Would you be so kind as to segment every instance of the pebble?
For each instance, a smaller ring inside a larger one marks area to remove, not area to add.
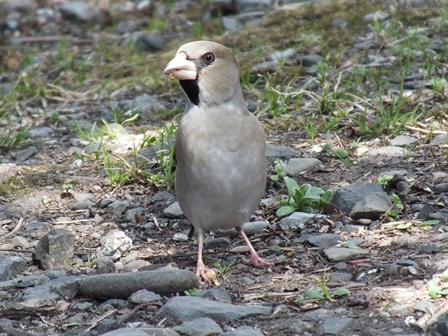
[[[279,222],[280,227],[284,230],[292,230],[303,229],[306,227],[305,224],[315,218],[323,217],[322,216],[322,215],[300,212],[295,212],[290,215],[286,217],[281,219]]]
[[[75,244],[75,236],[73,232],[67,230],[53,229],[40,239],[34,250],[34,259],[38,261],[41,268],[45,270],[47,269],[70,268],[74,256]]]
[[[302,173],[306,171],[311,171],[322,170],[325,168],[323,164],[320,160],[313,158],[291,158],[288,162],[285,168],[285,173],[289,176],[293,176],[297,177]]]
[[[327,249],[326,250],[325,248],[324,253],[330,261],[334,262],[345,261],[360,259],[365,258],[369,256],[369,252],[365,250],[358,248],[346,248],[332,247]]]
[[[163,215],[169,218],[182,218],[183,216],[183,212],[178,202],[175,202],[163,210]]]
[[[183,335],[192,336],[201,335],[205,335],[222,334],[223,331],[219,325],[213,320],[210,318],[207,317],[203,318],[199,318],[189,321],[185,321],[179,326],[174,327],[173,329]]]

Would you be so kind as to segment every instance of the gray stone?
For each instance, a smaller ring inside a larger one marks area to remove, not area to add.
[[[64,19],[69,20],[74,22],[85,23],[92,22],[96,14],[95,8],[91,4],[79,1],[73,1],[71,2],[63,3],[59,8],[60,11]]]
[[[276,71],[278,67],[278,63],[274,61],[266,61],[268,62],[264,62],[256,64],[251,67],[251,72],[255,73],[274,72]]]
[[[133,35],[136,44],[135,45],[136,49],[142,52],[155,52],[160,51],[164,48],[165,42],[163,38],[158,34],[150,32],[135,32]]]
[[[377,198],[384,200],[384,204],[387,203],[386,199],[390,201],[389,197],[383,190],[380,184],[374,183],[368,184],[357,184],[344,187],[338,188],[334,194],[332,202],[341,209],[342,212],[350,213],[355,206],[359,202],[363,202],[362,204],[367,203],[363,200],[368,196],[376,195]],[[359,211],[360,218],[370,218],[365,216],[361,216],[362,212],[363,211]],[[389,202],[390,206],[388,209],[393,205]]]
[[[266,155],[268,159],[268,160],[273,161],[276,159],[281,159],[288,160],[294,157],[299,156],[299,152],[287,146],[283,146],[274,144],[267,144],[266,151]]]
[[[140,330],[144,331],[150,336],[180,336],[180,334],[173,330],[174,329],[166,328],[161,328],[145,327],[141,327],[137,329]]]
[[[439,247],[435,244],[430,243],[428,244],[423,244],[420,249],[420,253],[428,254],[432,253],[436,253],[439,252]]]
[[[111,211],[111,214],[115,216],[121,216],[127,209],[130,205],[128,201],[122,201],[116,200],[108,205],[108,207]]]
[[[302,212],[295,212],[288,216],[289,217],[282,218],[279,222],[280,227],[284,230],[289,230],[304,229],[307,222],[315,218],[316,218],[317,214],[306,213]],[[319,215],[320,218],[323,215]]]
[[[220,335],[223,331],[219,325],[215,321],[210,318],[206,317],[207,318],[199,318],[189,321],[185,321],[179,326],[172,328],[183,335],[191,336],[204,335]]]
[[[122,328],[118,329],[101,334],[103,336],[146,336],[151,335],[142,330],[131,328]]]
[[[104,199],[102,200],[101,200],[99,204],[99,208],[101,209],[105,208],[111,204],[116,200],[112,199]]]
[[[222,16],[221,20],[222,26],[225,30],[233,31],[240,30],[242,27],[243,29],[243,25],[238,18],[239,17],[233,16]]]
[[[309,331],[312,329],[313,329],[313,325],[310,324],[310,323],[303,321],[295,321],[297,322],[293,322],[289,327],[289,330],[299,335],[303,335],[304,332]]]
[[[171,193],[164,191],[159,191],[151,197],[151,200],[154,201],[159,202],[157,201],[168,202],[173,201],[175,198]]]
[[[302,55],[297,57],[297,62],[299,65],[306,66],[311,66],[323,61],[323,57],[319,55],[311,54],[309,55]]]
[[[219,335],[221,336],[263,336],[264,334],[259,331],[252,328],[253,327],[246,326],[242,326],[232,331],[226,332]]]
[[[170,270],[162,270],[122,273],[120,274],[107,274],[90,276],[82,280],[80,284],[80,294],[98,299],[117,298],[127,299],[132,294],[140,290],[145,289],[160,294],[166,295],[176,293],[182,293],[186,290],[199,287],[199,281],[195,274],[187,270],[174,269]]]
[[[27,135],[32,138],[49,138],[52,134],[53,136],[53,129],[49,127],[45,126],[41,126],[43,127],[38,127],[31,129],[27,132]]]
[[[25,271],[27,266],[27,262],[23,258],[16,256],[10,256],[5,259],[1,261],[0,262],[0,281],[4,281],[12,279],[18,275],[19,274]]]
[[[374,21],[379,20],[377,21],[382,21],[388,18],[389,16],[389,14],[384,12],[378,11],[377,12],[371,13],[364,16],[364,20],[369,21]]]
[[[28,12],[34,10],[37,6],[37,5],[36,1],[32,0],[5,0],[2,5],[3,8],[8,12],[15,12],[13,11],[22,12]]]
[[[411,136],[403,135],[399,135],[390,141],[390,145],[393,146],[405,146],[410,145],[414,143],[418,142],[418,138],[413,137]]]
[[[25,229],[26,231],[39,230],[50,230],[51,226],[51,224],[47,222],[33,221],[31,221],[25,225]]]
[[[49,270],[45,272],[45,276],[46,276],[51,279],[54,279],[66,276],[68,274],[63,270]]]
[[[32,156],[37,153],[37,149],[35,146],[31,146],[27,148],[26,149],[20,150],[16,152],[16,162],[19,163],[23,162]]]
[[[188,235],[183,233],[178,233],[180,232],[173,234],[173,240],[176,241],[182,241],[184,242],[189,240]]]
[[[156,313],[155,318],[160,319],[167,318],[171,320],[183,322],[202,317],[208,317],[218,322],[224,322],[238,320],[259,315],[270,315],[272,312],[272,308],[264,306],[247,306],[235,305],[202,299],[200,298],[187,296],[185,297],[173,297]]]
[[[13,238],[11,242],[15,247],[18,247],[25,250],[30,248],[31,246],[29,242],[25,238],[20,236],[17,236]]]
[[[431,144],[432,145],[440,145],[447,144],[448,142],[448,135],[446,134],[439,134],[432,139]]]
[[[434,186],[434,190],[438,192],[447,192],[448,190],[448,183],[440,183]]]
[[[334,246],[339,243],[341,237],[337,234],[319,234],[321,235],[317,235],[309,237],[309,238],[305,240],[312,245],[317,247],[324,248],[329,248]]]
[[[229,303],[231,303],[231,298],[229,294],[225,288],[223,287],[219,287],[221,288],[214,288],[206,289],[202,290],[198,297],[200,298],[212,300],[220,302]]]
[[[75,242],[75,236],[72,232],[65,230],[53,229],[40,239],[34,251],[34,259],[38,261],[42,269],[71,268],[72,260],[74,256]]]
[[[325,249],[324,252],[328,259],[333,262],[346,261],[358,259],[367,257],[369,254],[369,252],[365,250],[358,248],[348,248],[330,247],[332,248]]]
[[[426,313],[434,314],[437,310],[437,308],[432,302],[428,301],[418,301],[414,306],[414,310],[419,311]]]
[[[312,171],[325,169],[323,163],[319,160],[315,158],[291,158],[285,168],[285,173],[290,176],[295,176],[295,177],[299,176],[301,172],[308,171]]]
[[[7,290],[15,288],[24,288],[37,286],[43,284],[50,281],[50,278],[46,276],[41,274],[36,274],[38,275],[32,275],[20,277],[5,281],[1,281],[0,284],[0,289],[5,290]]]
[[[231,245],[231,243],[229,239],[222,237],[218,237],[220,238],[207,239],[204,243],[204,248],[207,249],[225,249],[230,247]],[[236,230],[234,230],[235,232],[236,234]]]
[[[288,48],[290,49],[285,49],[287,50],[273,52],[270,57],[271,57],[271,60],[276,61],[276,62],[294,58],[294,57],[296,54],[296,50],[293,48]]]
[[[94,197],[94,195],[90,193],[82,192],[77,192],[73,194],[73,197],[76,202],[82,202],[88,200],[92,200]]]
[[[126,217],[125,215],[126,220],[133,223],[137,223],[137,216],[140,216],[145,213],[146,209],[142,207],[138,207],[136,208],[130,209],[126,211]]]
[[[128,299],[129,302],[136,304],[146,303],[153,302],[161,301],[162,297],[154,292],[143,289],[136,292],[131,295]]]
[[[116,269],[115,265],[113,261],[110,257],[105,256],[101,256],[95,260],[97,272],[97,274],[102,274],[115,273]]]
[[[163,104],[156,98],[147,94],[142,95],[138,96],[131,100],[123,100],[118,103],[112,104],[112,106],[116,105],[121,108],[125,110],[131,110],[135,112],[140,112],[144,113],[151,112],[156,112],[164,108]]]
[[[79,284],[82,278],[77,276],[66,276],[64,277],[57,278],[34,287],[29,287],[25,290],[23,294],[22,301],[26,301],[30,300],[39,299],[44,301],[49,300],[60,300],[65,298],[69,299],[73,299],[78,293],[79,289]]]
[[[132,239],[127,236],[123,231],[117,230],[112,230],[105,236],[100,239],[101,246],[93,253],[93,258],[96,259],[102,256],[106,256],[112,258],[112,260],[116,260],[120,258],[123,254],[131,249],[132,245]]]
[[[374,157],[389,158],[396,157],[400,158],[406,156],[404,155],[410,152],[401,147],[395,146],[384,146],[386,147],[374,148],[368,151],[366,155],[369,157]]]
[[[11,177],[13,177],[17,175],[19,170],[17,165],[13,163],[4,163],[0,164],[0,184],[4,183]]]
[[[340,334],[349,326],[353,319],[352,318],[327,316],[323,320],[322,324],[319,326],[318,331],[318,335],[338,335]]]
[[[381,218],[382,215],[392,208],[393,205],[388,196],[385,192],[379,192],[366,195],[357,202],[353,207],[350,213],[350,217],[354,219],[362,218],[377,219]]]
[[[72,210],[80,210],[87,209],[95,205],[95,202],[93,202],[90,200],[83,200],[85,201],[78,202],[73,204],[71,207]]]
[[[183,217],[183,213],[178,202],[175,202],[163,210],[163,215],[169,218],[179,218]]]

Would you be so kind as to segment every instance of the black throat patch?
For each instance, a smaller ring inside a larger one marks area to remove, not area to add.
[[[199,89],[197,80],[180,80],[179,82],[190,101],[195,105],[199,105]]]

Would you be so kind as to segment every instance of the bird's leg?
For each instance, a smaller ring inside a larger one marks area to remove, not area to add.
[[[196,231],[198,231],[197,235],[198,245],[198,257],[196,275],[207,283],[211,283],[211,280],[207,273],[207,272],[212,271],[216,274],[218,271],[215,269],[210,269],[206,267],[203,261],[202,254],[203,256],[203,248],[204,236],[200,229]],[[213,275],[212,278],[213,280]]]
[[[249,247],[250,251],[251,257],[249,260],[243,259],[243,263],[248,264],[252,264],[257,267],[262,267],[274,265],[274,264],[280,260],[276,259],[272,259],[268,260],[263,259],[258,255],[244,231],[240,227],[238,230],[240,234],[243,238],[247,246]]]

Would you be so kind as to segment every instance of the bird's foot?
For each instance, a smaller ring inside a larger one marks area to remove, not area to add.
[[[263,259],[256,254],[252,254],[250,259],[248,260],[243,258],[242,261],[245,264],[250,264],[256,267],[266,267],[271,266],[281,261],[280,259]]]
[[[196,274],[199,279],[201,279],[208,284],[209,284],[216,279],[217,275],[219,272],[218,270],[214,268],[210,268],[206,267],[204,263],[200,262],[198,262],[197,267]]]

